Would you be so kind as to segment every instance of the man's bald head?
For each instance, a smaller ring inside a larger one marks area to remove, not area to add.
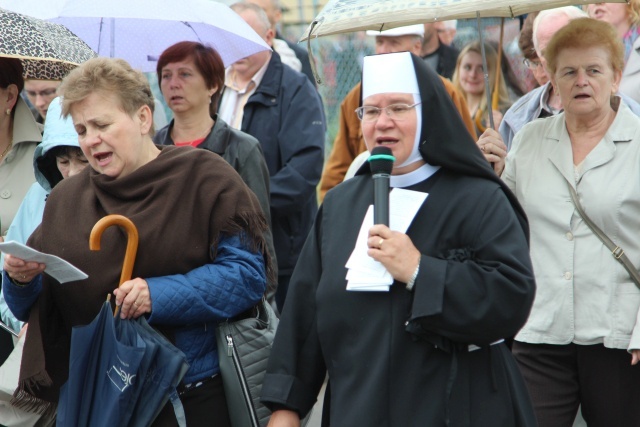
[[[265,12],[269,20],[272,29],[276,29],[277,24],[281,21],[282,17],[282,11],[279,0],[245,0],[248,2],[256,5],[262,8]]]
[[[233,10],[245,20],[253,29],[270,46],[272,46],[274,34],[271,24],[264,9],[256,4],[248,1],[243,1],[232,5],[231,8]]]
[[[533,41],[536,52],[540,58],[543,58],[543,52],[548,43],[556,32],[568,24],[570,20],[589,16],[579,8],[572,6],[558,8],[545,10],[539,13],[535,19],[533,25]]]

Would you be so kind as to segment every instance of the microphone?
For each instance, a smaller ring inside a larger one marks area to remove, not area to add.
[[[373,149],[368,160],[369,162],[374,184],[374,224],[383,224],[389,227],[389,200],[390,176],[395,158],[388,147],[380,146]]]

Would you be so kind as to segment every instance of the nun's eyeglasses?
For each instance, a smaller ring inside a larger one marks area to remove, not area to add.
[[[389,118],[395,121],[400,121],[405,120],[408,116],[408,112],[421,103],[421,101],[412,105],[404,104],[393,104],[383,108],[372,106],[364,106],[360,107],[355,110],[358,118],[363,122],[372,122],[378,120],[383,109]]]

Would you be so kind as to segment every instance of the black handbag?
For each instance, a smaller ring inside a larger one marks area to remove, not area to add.
[[[278,319],[273,309],[263,298],[252,311],[252,315],[246,318],[221,322],[216,329],[216,337],[218,349],[219,364],[232,427],[260,427],[268,424],[271,413],[260,401],[261,388],[278,323]]]

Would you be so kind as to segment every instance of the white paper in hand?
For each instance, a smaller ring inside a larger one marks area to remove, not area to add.
[[[53,255],[43,253],[15,241],[8,241],[0,244],[0,251],[30,262],[36,262],[46,264],[45,272],[59,282],[63,283],[80,280],[87,279],[88,275],[63,259]]]
[[[347,291],[388,291],[394,280],[392,276],[381,263],[372,258],[367,254],[368,248],[367,242],[369,229],[373,226],[373,205],[371,205],[366,213],[362,223],[354,249],[346,264],[348,271],[346,276],[347,282]],[[408,230],[418,211],[429,194],[400,188],[393,188],[390,193],[390,229],[404,233]]]

